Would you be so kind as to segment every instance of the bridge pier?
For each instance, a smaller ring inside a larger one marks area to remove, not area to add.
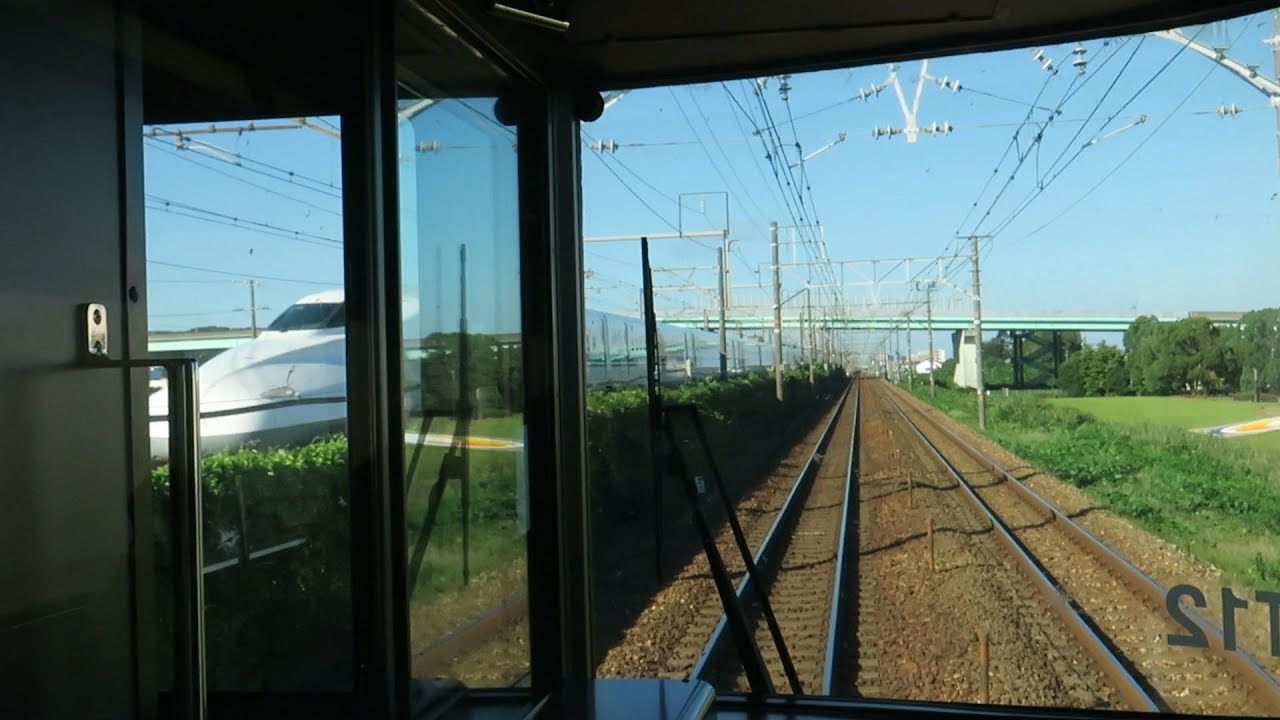
[[[952,337],[954,356],[956,363],[953,378],[956,387],[977,388],[977,354],[980,350],[980,343],[975,340],[975,332],[971,329],[953,331]]]
[[[1064,346],[1060,330],[1051,331],[1048,339],[1044,338],[1043,334],[1025,330],[1012,332],[1012,361],[1015,387],[1019,388],[1048,386],[1051,379],[1056,382],[1059,376],[1059,367],[1065,359]],[[1028,368],[1033,371],[1032,379],[1028,382],[1027,373]]]

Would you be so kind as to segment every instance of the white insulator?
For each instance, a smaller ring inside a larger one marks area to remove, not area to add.
[[[1088,64],[1088,61],[1085,56],[1087,51],[1083,45],[1078,43],[1073,51],[1075,58],[1072,63],[1073,67],[1076,67],[1080,74],[1084,73]]]

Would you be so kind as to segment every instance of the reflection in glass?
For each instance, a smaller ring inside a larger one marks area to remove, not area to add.
[[[339,127],[336,118],[315,118],[331,132],[320,132],[294,123],[242,122],[145,128],[149,347],[153,355],[199,356],[207,675],[209,691],[324,692],[349,690],[353,673],[346,409],[346,344],[342,281],[342,207]],[[171,687],[171,592],[168,443],[170,418],[164,378],[153,376],[149,406],[157,593],[160,688]],[[258,321],[275,316],[263,329]]]
[[[492,119],[493,98],[444,99],[428,104],[415,97],[403,99],[399,136],[404,318],[406,512],[409,556],[410,626],[414,676],[456,678],[472,686],[507,686],[523,682],[528,676],[523,481],[520,279],[515,134]]]

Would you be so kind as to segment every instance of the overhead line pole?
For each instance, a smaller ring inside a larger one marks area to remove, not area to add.
[[[782,356],[782,306],[778,235],[778,225],[776,221],[771,223],[771,247],[773,267],[774,323],[774,368],[776,392],[776,397],[779,402],[783,401]]]
[[[727,261],[725,249],[723,247],[718,250],[719,266],[718,276],[719,280],[718,306],[719,310],[719,371],[721,380],[727,379],[728,367],[726,325],[727,287],[726,278],[726,265]]]
[[[812,387],[815,381],[814,370],[814,362],[817,354],[816,335],[814,330],[813,307],[811,301],[810,289],[807,286],[805,290],[806,300],[806,311],[808,318],[808,325],[810,337],[809,374],[809,381]]]
[[[907,319],[906,333],[907,343],[907,371],[908,387],[913,390],[914,384],[914,367],[912,359],[912,344],[911,313],[907,312]]]
[[[929,374],[930,392],[931,396],[935,394],[935,370],[933,366],[935,356],[933,326],[932,325],[932,298],[935,287],[934,283],[930,283],[926,290],[926,304],[929,345],[929,366],[930,370]]]
[[[985,388],[982,349],[982,325],[979,260],[980,259],[979,240],[981,236],[970,235],[972,282],[973,318],[973,330],[975,337],[975,360],[976,370],[977,408],[979,428],[985,430],[986,422]]]

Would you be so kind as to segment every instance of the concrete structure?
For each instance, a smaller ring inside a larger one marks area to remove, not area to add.
[[[975,340],[975,334],[970,330],[965,330],[958,333],[958,340],[956,350],[956,356],[957,360],[953,380],[956,386],[960,387],[973,388],[977,386],[977,344]]]

